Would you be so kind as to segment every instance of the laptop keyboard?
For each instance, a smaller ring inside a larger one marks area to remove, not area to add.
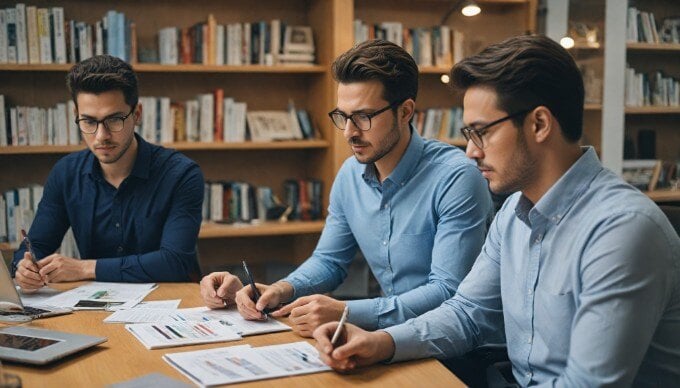
[[[35,316],[50,312],[49,310],[42,309],[38,308],[25,306],[23,311],[22,312],[0,311],[0,315],[22,315]]]

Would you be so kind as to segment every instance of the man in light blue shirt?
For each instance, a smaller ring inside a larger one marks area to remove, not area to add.
[[[312,256],[286,278],[270,286],[260,285],[261,297],[256,305],[252,300],[251,287],[244,287],[236,295],[236,302],[242,315],[249,319],[260,319],[265,308],[275,308],[281,303],[293,302],[270,314],[275,317],[290,314],[290,321],[300,335],[309,336],[319,324],[339,319],[345,307],[349,306],[349,321],[368,329],[377,329],[403,322],[438,306],[454,294],[460,282],[469,271],[481,248],[492,209],[492,204],[486,183],[479,172],[460,150],[440,142],[421,138],[409,125],[415,111],[418,73],[417,65],[405,50],[389,42],[377,40],[364,43],[340,56],[333,65],[334,76],[339,82],[337,107],[329,114],[336,127],[342,130],[355,155],[344,162],[331,189],[329,212],[324,230]],[[361,250],[382,289],[383,297],[344,302],[321,294],[334,290],[343,282],[357,249]],[[210,277],[224,277],[219,273],[207,275],[202,292],[208,306],[223,283]]]
[[[325,324],[313,333],[325,362],[340,371],[384,360],[396,361],[426,357],[445,358],[459,356],[482,344],[506,340],[515,379],[522,386],[592,387],[597,386],[677,386],[680,380],[680,239],[658,207],[648,198],[601,165],[593,149],[578,147],[582,125],[583,83],[575,62],[563,48],[544,36],[520,36],[496,44],[454,66],[451,78],[455,86],[465,91],[463,132],[468,140],[467,155],[475,160],[494,193],[519,191],[510,197],[496,216],[477,261],[452,298],[428,313],[383,331],[366,332],[348,324],[340,346],[333,348],[329,340],[338,323]]]

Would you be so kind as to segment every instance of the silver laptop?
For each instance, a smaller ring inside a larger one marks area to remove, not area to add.
[[[107,337],[99,337],[33,328],[25,326],[17,326],[0,329],[0,359],[5,360],[39,365],[43,365],[90,347],[100,344],[107,341]]]
[[[6,265],[0,250],[0,322],[24,322],[39,318],[65,314],[72,312],[72,308],[60,308],[48,306],[32,307],[34,306],[24,306]]]

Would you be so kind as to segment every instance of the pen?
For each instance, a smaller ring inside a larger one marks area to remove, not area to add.
[[[32,248],[32,245],[25,230],[26,229],[21,229],[21,233],[23,237],[23,240],[30,254],[31,258],[31,260],[37,268],[41,268],[38,265],[37,258]],[[32,271],[35,273],[39,274],[39,272]],[[43,281],[43,284],[46,285],[46,282]],[[42,275],[41,278],[42,280]]]
[[[242,262],[244,270],[248,279],[251,289],[253,293],[253,300],[256,304],[259,299],[260,297],[260,294],[255,284],[252,276],[250,271],[249,270],[245,261],[244,259]],[[270,313],[273,310],[269,310],[271,309],[265,307],[262,311],[262,313],[266,315]]]
[[[331,345],[334,345],[338,338],[345,323],[346,322],[349,311],[349,307],[345,305],[345,307],[338,325],[331,340]]]

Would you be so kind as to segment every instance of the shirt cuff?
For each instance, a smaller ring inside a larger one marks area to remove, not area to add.
[[[422,358],[422,351],[420,348],[420,344],[415,340],[416,334],[410,324],[401,324],[399,325],[393,326],[383,329],[382,330],[388,333],[393,339],[395,347],[395,351],[392,359],[388,360],[389,363]]]
[[[349,308],[349,312],[347,320],[351,323],[362,328],[363,329],[373,331],[378,329],[378,321],[379,317],[378,310],[377,299],[364,299],[360,300],[355,300],[347,301],[346,304]]]
[[[96,261],[95,272],[95,281],[116,282],[122,282],[122,275],[120,267],[120,261],[114,258],[109,259],[99,259]]]

